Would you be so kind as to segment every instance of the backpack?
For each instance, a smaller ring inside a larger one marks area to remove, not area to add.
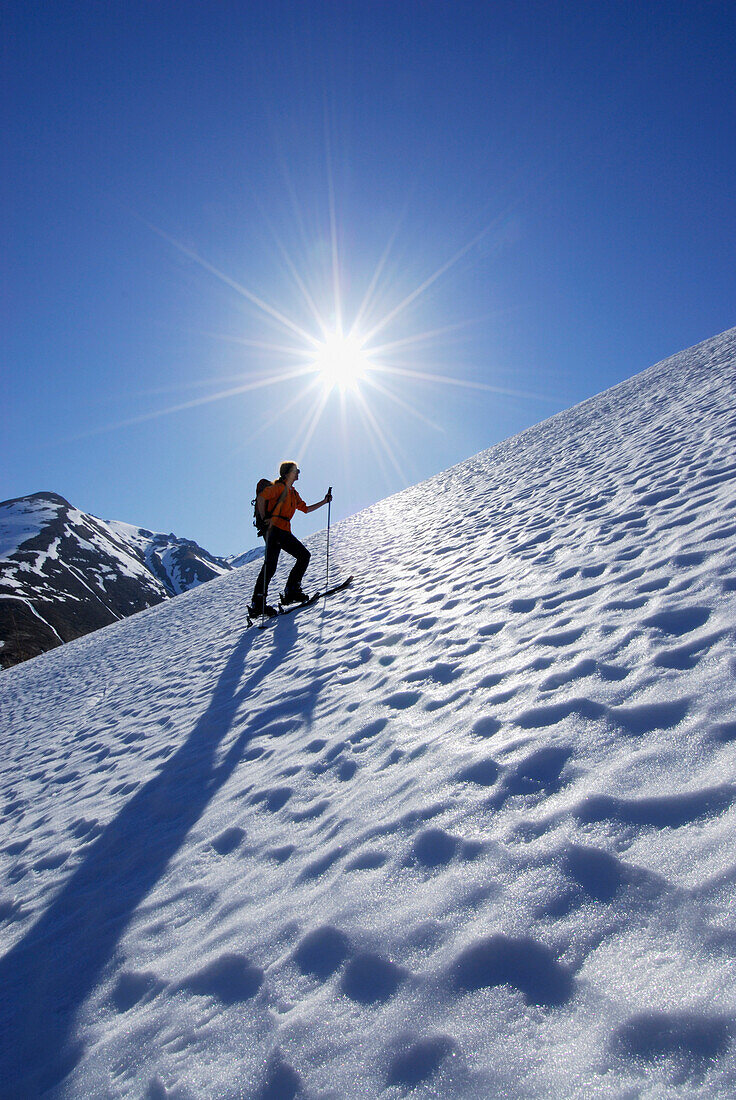
[[[258,497],[266,488],[277,484],[282,483],[280,478],[275,482],[263,478],[258,481],[256,488],[256,496],[252,501],[254,509],[254,517],[253,524],[256,528],[259,535],[266,538],[269,530],[269,522],[273,515],[277,513],[287,494],[287,486],[284,484],[282,493],[278,500],[271,510],[266,512],[264,519],[260,517],[257,506]]]
[[[269,487],[273,483],[268,479],[263,478],[258,481],[256,488],[256,496],[251,502],[254,509],[254,515],[253,524],[256,528],[258,535],[265,538],[268,531],[268,525],[260,516],[258,512],[257,503],[258,496],[262,493],[265,488]]]

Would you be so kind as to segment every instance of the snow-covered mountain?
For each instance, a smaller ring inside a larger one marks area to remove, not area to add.
[[[107,526],[125,542],[136,548],[150,572],[161,582],[170,596],[177,595],[225,573],[234,566],[231,560],[213,556],[193,541],[181,538],[173,534],[159,534],[116,521],[108,521]],[[259,556],[263,557],[263,550],[257,550]]]
[[[103,520],[78,510],[58,494],[42,492],[0,503],[0,666],[7,667],[155,604],[229,571],[230,563],[207,553],[195,543],[172,535],[158,534],[123,523]]]
[[[263,544],[238,555],[231,556],[225,559],[232,568],[238,568],[257,560],[260,562],[263,558],[264,554]]]
[[[365,1100],[369,1098],[732,1098],[736,1087],[736,330],[680,355],[332,528],[331,562],[357,576],[352,589],[259,630],[244,625],[256,563],[8,671],[0,680],[2,835],[0,843],[0,1075],[6,1096]],[[311,538],[311,575],[318,583],[325,543],[324,532]]]

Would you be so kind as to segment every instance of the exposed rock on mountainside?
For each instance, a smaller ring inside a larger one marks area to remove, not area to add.
[[[157,603],[231,570],[229,562],[213,556],[193,542],[170,535],[158,534],[120,522],[107,522],[80,511],[56,493],[42,492],[0,503],[0,665],[8,667]]]

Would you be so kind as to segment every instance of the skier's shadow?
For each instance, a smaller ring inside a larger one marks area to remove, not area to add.
[[[242,686],[238,687],[247,654],[259,634],[250,630],[236,644],[213,691],[209,705],[186,740],[157,773],[123,807],[86,854],[83,861],[38,920],[0,962],[0,1090],[4,1098],[37,1096],[59,1082],[78,1062],[82,1052],[72,1033],[76,1013],[99,979],[100,973],[111,958],[137,906],[154,886],[213,797],[233,773],[254,730],[246,727],[218,763],[217,751],[230,730],[236,712],[254,686],[275,670],[288,655],[296,633],[273,640],[273,650]]]
[[[318,700],[324,686],[324,680],[321,674],[321,662],[330,655],[324,641],[327,606],[326,601],[320,600],[316,608],[302,612],[318,622],[317,631],[312,643],[313,651],[311,662],[311,671],[308,675],[306,684],[300,687],[298,694],[298,716],[305,729],[304,736],[308,736],[314,729],[316,721],[316,709]],[[297,623],[299,611],[282,623],[279,623],[280,634],[290,647],[295,643]]]

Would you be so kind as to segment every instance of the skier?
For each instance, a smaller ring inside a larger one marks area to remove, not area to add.
[[[308,598],[301,588],[301,582],[310,560],[310,552],[291,532],[290,521],[296,510],[309,513],[329,503],[333,497],[329,491],[320,502],[307,506],[293,486],[300,473],[297,462],[287,461],[281,463],[278,479],[257,495],[256,506],[265,533],[266,547],[264,563],[257,578],[249,611],[253,617],[261,614],[276,615],[276,610],[267,603],[268,585],[276,570],[281,549],[296,559],[287,580],[283,600],[285,604],[306,602]]]

